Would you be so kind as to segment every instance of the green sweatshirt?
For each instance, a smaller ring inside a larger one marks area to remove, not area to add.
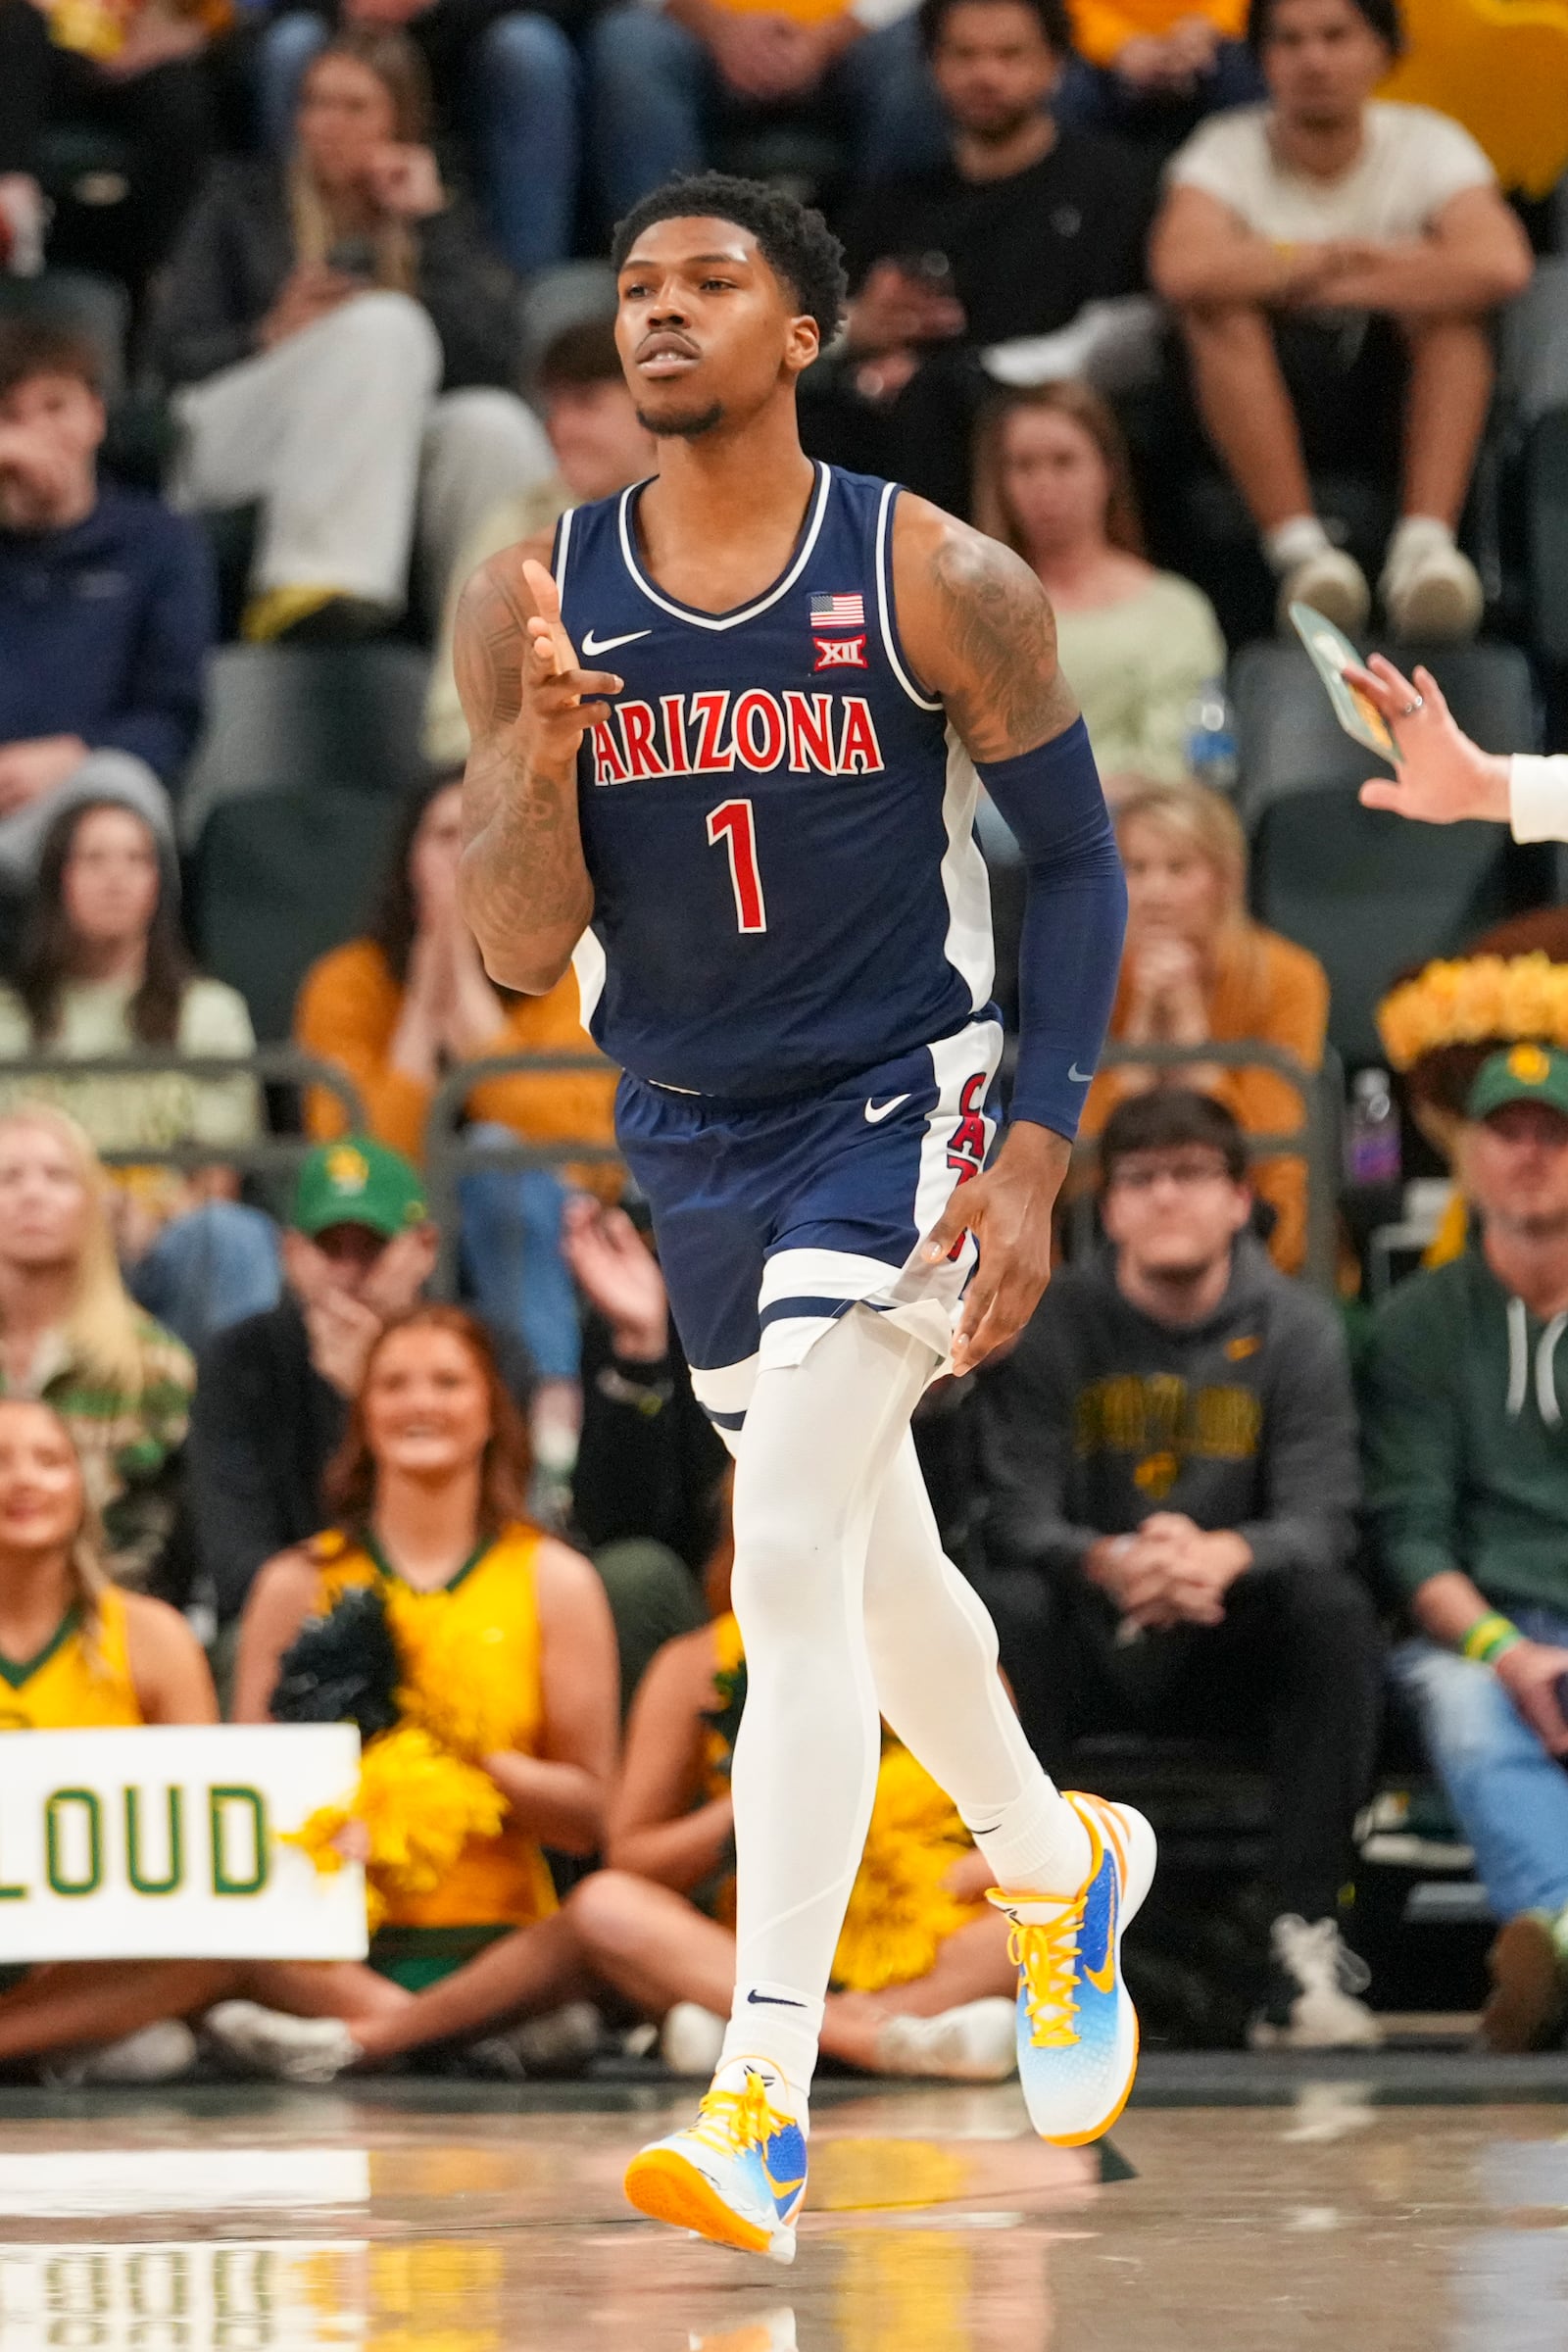
[[[1461,1258],[1403,1282],[1377,1312],[1363,1368],[1363,1438],[1367,1500],[1382,1562],[1408,1592],[1439,1573],[1458,1569],[1468,1575],[1494,1608],[1535,1603],[1568,1615],[1568,1430],[1563,1399],[1568,1377],[1568,1349],[1560,1349],[1568,1314],[1544,1324],[1502,1288],[1474,1244]]]

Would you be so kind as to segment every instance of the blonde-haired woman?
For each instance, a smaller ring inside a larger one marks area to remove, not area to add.
[[[1197,586],[1147,562],[1126,442],[1107,404],[1086,384],[1067,381],[1013,394],[997,404],[982,422],[977,445],[975,514],[980,527],[1012,547],[1035,571],[1050,595],[1056,617],[1060,663],[1079,701],[1109,796],[1124,771],[1176,780],[1188,773],[1194,703],[1226,668],[1226,649],[1212,606]]]
[[[212,1680],[198,1643],[178,1614],[161,1600],[117,1590],[105,1570],[82,1465],[63,1415],[46,1402],[0,1398],[0,1752],[7,1733],[215,1723],[219,1716]],[[185,2018],[229,1985],[235,1973],[228,1963],[112,1961],[0,1970],[0,2065],[69,2051],[55,2078],[74,2081],[161,2081],[186,2070],[196,2051]]]
[[[103,1170],[91,1144],[75,1121],[54,1105],[24,1103],[0,1115],[0,1398],[42,1399],[56,1409],[75,1440],[89,1501],[104,1516],[112,1574],[124,1585],[146,1584],[159,1563],[172,1524],[173,1460],[185,1436],[196,1369],[188,1349],[136,1306],[123,1286],[106,1207]]]
[[[1235,812],[1224,799],[1200,786],[1144,782],[1132,785],[1116,808],[1116,827],[1128,883],[1128,929],[1108,1041],[1118,1046],[1160,1045],[1188,1047],[1250,1041],[1282,1048],[1312,1071],[1321,1066],[1330,998],[1326,973],[1312,954],[1251,920],[1246,908],[1247,845]],[[1124,1096],[1161,1083],[1195,1087],[1225,1102],[1247,1131],[1275,1134],[1300,1126],[1305,1108],[1298,1090],[1271,1069],[1198,1062],[1168,1068],[1132,1064],[1104,1069],[1090,1090],[1080,1132],[1093,1138]],[[1305,1246],[1305,1169],[1299,1158],[1259,1160],[1251,1170],[1257,1191],[1276,1212],[1269,1248],[1276,1263],[1289,1273],[1300,1269]]]

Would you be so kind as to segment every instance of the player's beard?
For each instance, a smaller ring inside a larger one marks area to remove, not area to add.
[[[657,416],[638,408],[636,412],[638,421],[644,430],[657,438],[676,438],[695,439],[710,431],[722,421],[724,412],[721,403],[714,402],[705,409],[684,414]]]

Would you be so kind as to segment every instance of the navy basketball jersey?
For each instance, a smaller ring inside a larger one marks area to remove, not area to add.
[[[553,562],[566,629],[585,667],[613,669],[626,682],[608,722],[586,738],[578,769],[581,831],[596,911],[575,957],[585,1022],[608,1054],[639,1078],[685,1091],[744,1101],[804,1093],[953,1034],[989,1002],[993,976],[989,886],[972,829],[978,783],[971,761],[901,652],[892,586],[891,544],[897,486],[820,465],[799,543],[781,577],[747,607],[716,615],[690,609],[658,590],[640,566],[636,519],[640,486],[564,516]]]

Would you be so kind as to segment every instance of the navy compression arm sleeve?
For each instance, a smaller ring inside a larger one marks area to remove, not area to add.
[[[1121,861],[1086,729],[1080,717],[1064,733],[1010,760],[978,764],[979,776],[1020,846],[1028,879],[1020,951],[1020,1041],[1008,1117],[1040,1123],[1072,1141],[1106,1030],[1116,991],[1126,915],[1126,893]]]

